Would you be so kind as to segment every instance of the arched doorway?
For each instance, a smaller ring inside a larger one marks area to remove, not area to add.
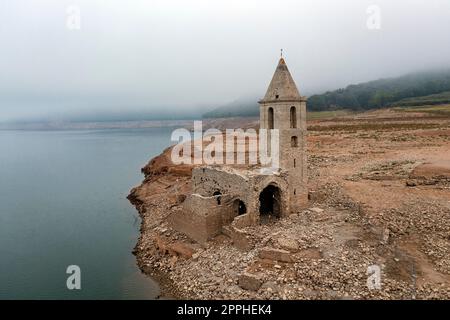
[[[265,223],[269,222],[275,218],[279,218],[281,215],[281,194],[280,190],[277,186],[273,185],[269,185],[263,189],[259,196],[260,208],[259,210],[261,223]]]

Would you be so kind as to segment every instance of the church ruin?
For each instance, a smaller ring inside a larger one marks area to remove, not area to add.
[[[279,167],[269,174],[261,172],[261,167],[256,166],[242,167],[234,167],[230,165],[216,165],[195,167],[192,172],[192,194],[188,195],[182,205],[182,210],[173,214],[170,219],[172,227],[199,242],[204,242],[221,233],[228,234],[237,242],[242,228],[280,218],[300,211],[306,207],[308,199],[305,144],[306,140],[306,97],[301,96],[283,58],[281,58],[265,95],[263,99],[259,101],[260,109],[260,129],[278,129],[279,137]]]

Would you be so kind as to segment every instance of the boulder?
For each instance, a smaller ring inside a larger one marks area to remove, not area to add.
[[[260,276],[246,272],[243,272],[239,277],[238,282],[239,286],[243,289],[252,291],[256,291],[260,288],[262,284],[262,280]]]
[[[266,247],[267,248],[262,248],[259,252],[259,257],[262,259],[274,260],[277,261],[290,263],[293,262],[293,259],[290,252],[285,250],[279,249],[270,248]]]
[[[413,180],[407,180],[406,182],[406,186],[411,187],[417,186],[417,183]]]

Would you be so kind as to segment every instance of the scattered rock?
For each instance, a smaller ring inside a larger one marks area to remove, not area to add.
[[[153,238],[154,243],[156,248],[160,253],[165,254],[167,253],[167,245],[166,240],[161,237],[157,235],[156,234]]]
[[[191,258],[194,253],[194,250],[188,245],[184,243],[180,242],[175,242],[175,243],[168,245],[167,248],[169,252],[169,254],[174,255],[180,256],[186,258]]]
[[[194,253],[192,256],[193,261],[194,260],[198,260],[199,256],[199,254],[198,253]]]
[[[267,281],[261,286],[261,290],[263,290],[271,293],[275,293],[279,291],[279,288],[275,281]]]
[[[183,197],[175,197],[191,193],[190,169],[187,165],[184,172],[171,170],[170,155],[159,157],[160,165],[154,163],[145,170],[146,179],[142,186],[133,189],[129,197],[142,217],[141,236],[135,250],[139,266],[147,275],[155,272],[167,275],[168,281],[176,290],[174,297],[189,299],[306,299],[448,299],[450,295],[449,287],[450,259],[448,252],[450,237],[450,200],[446,193],[450,187],[449,175],[444,176],[441,169],[431,172],[424,166],[410,175],[411,169],[419,160],[405,161],[406,157],[427,158],[448,154],[450,137],[449,121],[428,132],[436,134],[436,140],[425,139],[419,134],[406,134],[414,139],[403,145],[398,139],[391,146],[392,139],[406,132],[388,129],[372,131],[358,130],[354,134],[347,121],[342,125],[343,133],[329,130],[322,134],[325,124],[312,133],[307,139],[321,142],[320,152],[310,143],[311,153],[307,154],[310,180],[310,208],[270,223],[251,226],[237,226],[243,237],[235,237],[234,246],[230,245],[231,233],[224,227],[227,240],[195,244],[184,235],[168,228],[167,218],[179,211]],[[367,285],[367,267],[374,264],[383,268],[382,290],[368,290]],[[192,260],[183,260],[181,255],[172,249],[171,244],[178,242],[192,246]],[[413,293],[411,289],[412,277],[417,278],[418,284]],[[445,152],[433,153],[435,144]],[[298,244],[298,250],[289,242],[291,238]],[[404,185],[421,186],[413,191]],[[342,152],[336,153],[336,146],[343,147]],[[244,269],[250,276],[240,275]],[[330,168],[339,175],[330,175]],[[344,178],[354,172],[351,179]],[[412,270],[411,262],[418,266]],[[293,259],[293,263],[282,262]]]

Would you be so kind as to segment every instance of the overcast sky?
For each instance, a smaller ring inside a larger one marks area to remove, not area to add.
[[[303,96],[359,82],[404,74],[412,71],[450,66],[450,1],[446,0],[269,0],[127,0],[0,0],[0,121],[53,117],[59,119],[89,112],[117,113],[139,111],[170,112],[174,113],[198,107],[206,108],[224,104],[239,98],[251,96],[263,97],[283,47],[288,66]],[[376,12],[367,9],[376,4],[380,10],[380,24],[377,30]],[[75,16],[78,8],[80,12],[80,28],[78,31]]]

